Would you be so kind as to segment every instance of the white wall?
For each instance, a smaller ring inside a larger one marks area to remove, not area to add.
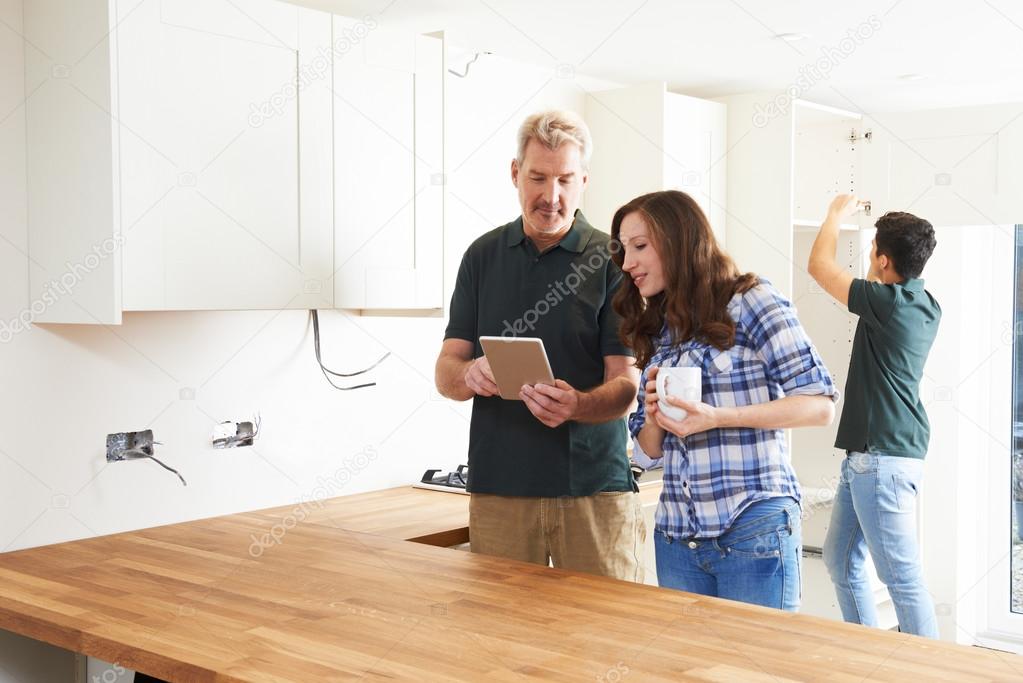
[[[0,482],[0,552],[287,503],[316,495],[319,487],[341,473],[327,489],[333,496],[411,483],[430,467],[453,468],[466,459],[469,406],[442,399],[433,388],[433,366],[446,322],[441,318],[352,316],[340,311],[321,311],[322,350],[326,365],[341,371],[364,367],[389,350],[392,356],[369,375],[379,386],[346,394],[328,387],[314,360],[310,319],[305,311],[236,311],[228,312],[128,313],[122,326],[38,325],[0,346]],[[531,111],[552,106],[582,110],[586,88],[607,88],[615,85],[559,77],[547,70],[488,55],[474,64],[467,79],[447,78],[448,196],[445,241],[446,301],[464,248],[477,236],[520,213],[509,170],[518,123]],[[25,201],[23,46],[20,35],[21,2],[0,0],[0,28],[0,304],[0,321],[8,322],[28,306]],[[106,464],[103,447],[107,432],[152,428],[160,442],[156,455],[182,472],[188,485],[148,460]],[[215,421],[249,419],[257,410],[263,418],[263,433],[253,449],[215,450],[207,445]],[[3,668],[15,649],[25,652],[23,641],[0,633],[0,681],[29,680]],[[461,69],[463,51],[451,49],[452,67]],[[360,468],[354,457],[361,452],[372,454],[367,466]]]
[[[21,37],[22,7],[20,0],[0,0],[0,310],[6,312],[22,308],[28,300],[28,279],[26,201],[24,90],[24,51]],[[0,630],[0,683],[22,682],[63,683],[72,666],[72,654],[23,637]],[[6,445],[0,445],[0,481],[4,481],[4,495],[0,497],[0,525],[5,536],[8,524],[17,524],[23,517],[23,507],[28,501],[20,497],[20,488],[16,485],[19,469]],[[4,388],[2,402],[6,413],[16,404],[18,390],[10,381],[10,370],[17,362],[5,348],[0,347],[0,382]],[[6,442],[9,431],[4,429],[0,431],[0,441]]]

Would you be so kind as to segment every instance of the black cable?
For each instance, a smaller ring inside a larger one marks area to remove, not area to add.
[[[314,346],[315,356],[318,364],[329,384],[336,389],[344,391],[348,391],[375,386],[377,382],[370,382],[348,387],[336,385],[329,375],[347,378],[357,376],[366,373],[380,365],[390,354],[390,352],[385,353],[379,360],[372,365],[362,370],[350,373],[340,373],[329,369],[324,366],[321,358],[318,313],[317,309],[309,309],[312,316],[314,335]]]

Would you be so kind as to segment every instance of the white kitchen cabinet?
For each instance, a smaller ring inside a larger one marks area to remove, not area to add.
[[[263,309],[332,307],[333,245],[331,159],[331,15],[269,0],[211,4],[194,0],[131,1],[89,0],[28,0],[25,4],[25,35],[42,50],[27,50],[27,84],[37,90],[27,102],[31,281],[33,299],[43,297],[50,283],[72,271],[81,280],[34,319],[41,322],[119,323],[122,310]]]
[[[120,234],[119,132],[116,107],[117,90],[113,70],[116,66],[116,18],[107,2],[74,0],[25,0],[24,5],[26,108],[28,241],[30,292],[34,320],[42,322],[121,322],[121,250],[114,238]]]
[[[1023,104],[1012,103],[941,110],[897,112],[864,117],[864,126],[873,129],[871,153],[863,159],[864,194],[872,200],[875,218],[888,210],[907,210],[927,218],[937,227],[956,226],[1002,225],[1019,223],[1023,213]]]
[[[584,116],[594,138],[589,182],[584,199],[584,212],[594,226],[609,232],[614,213],[619,207],[637,196],[650,192],[673,189],[687,192],[696,200],[707,215],[718,238],[723,242],[725,237],[726,139],[726,107],[720,103],[668,92],[665,83],[658,82],[587,94]]]
[[[444,43],[441,34],[418,35],[376,27],[334,65],[334,90],[335,294],[335,307],[355,309],[443,309],[443,235],[444,205],[443,122]],[[335,35],[354,28],[351,20],[335,16]]]

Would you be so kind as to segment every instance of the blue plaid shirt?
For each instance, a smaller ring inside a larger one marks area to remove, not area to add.
[[[758,286],[732,298],[727,309],[737,326],[734,346],[724,351],[694,339],[673,345],[670,332],[664,327],[640,383],[638,410],[629,417],[629,427],[634,438],[645,423],[644,390],[650,366],[697,366],[702,368],[703,402],[716,406],[741,406],[758,404],[793,395],[824,395],[838,401],[838,392],[818,353],[799,322],[793,305],[763,278]],[[663,487],[656,515],[656,529],[672,537],[707,539],[722,535],[744,509],[756,501],[788,495],[799,501],[802,494],[790,461],[783,430],[736,428],[711,430],[681,438],[668,432],[662,444],[664,464]]]

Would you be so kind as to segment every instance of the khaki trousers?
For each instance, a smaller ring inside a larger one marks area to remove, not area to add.
[[[549,498],[504,496],[473,493],[470,500],[470,544],[472,552],[501,557],[595,574],[642,583],[644,576],[642,561],[646,532],[646,526],[638,496],[632,492],[603,492],[590,496]]]

